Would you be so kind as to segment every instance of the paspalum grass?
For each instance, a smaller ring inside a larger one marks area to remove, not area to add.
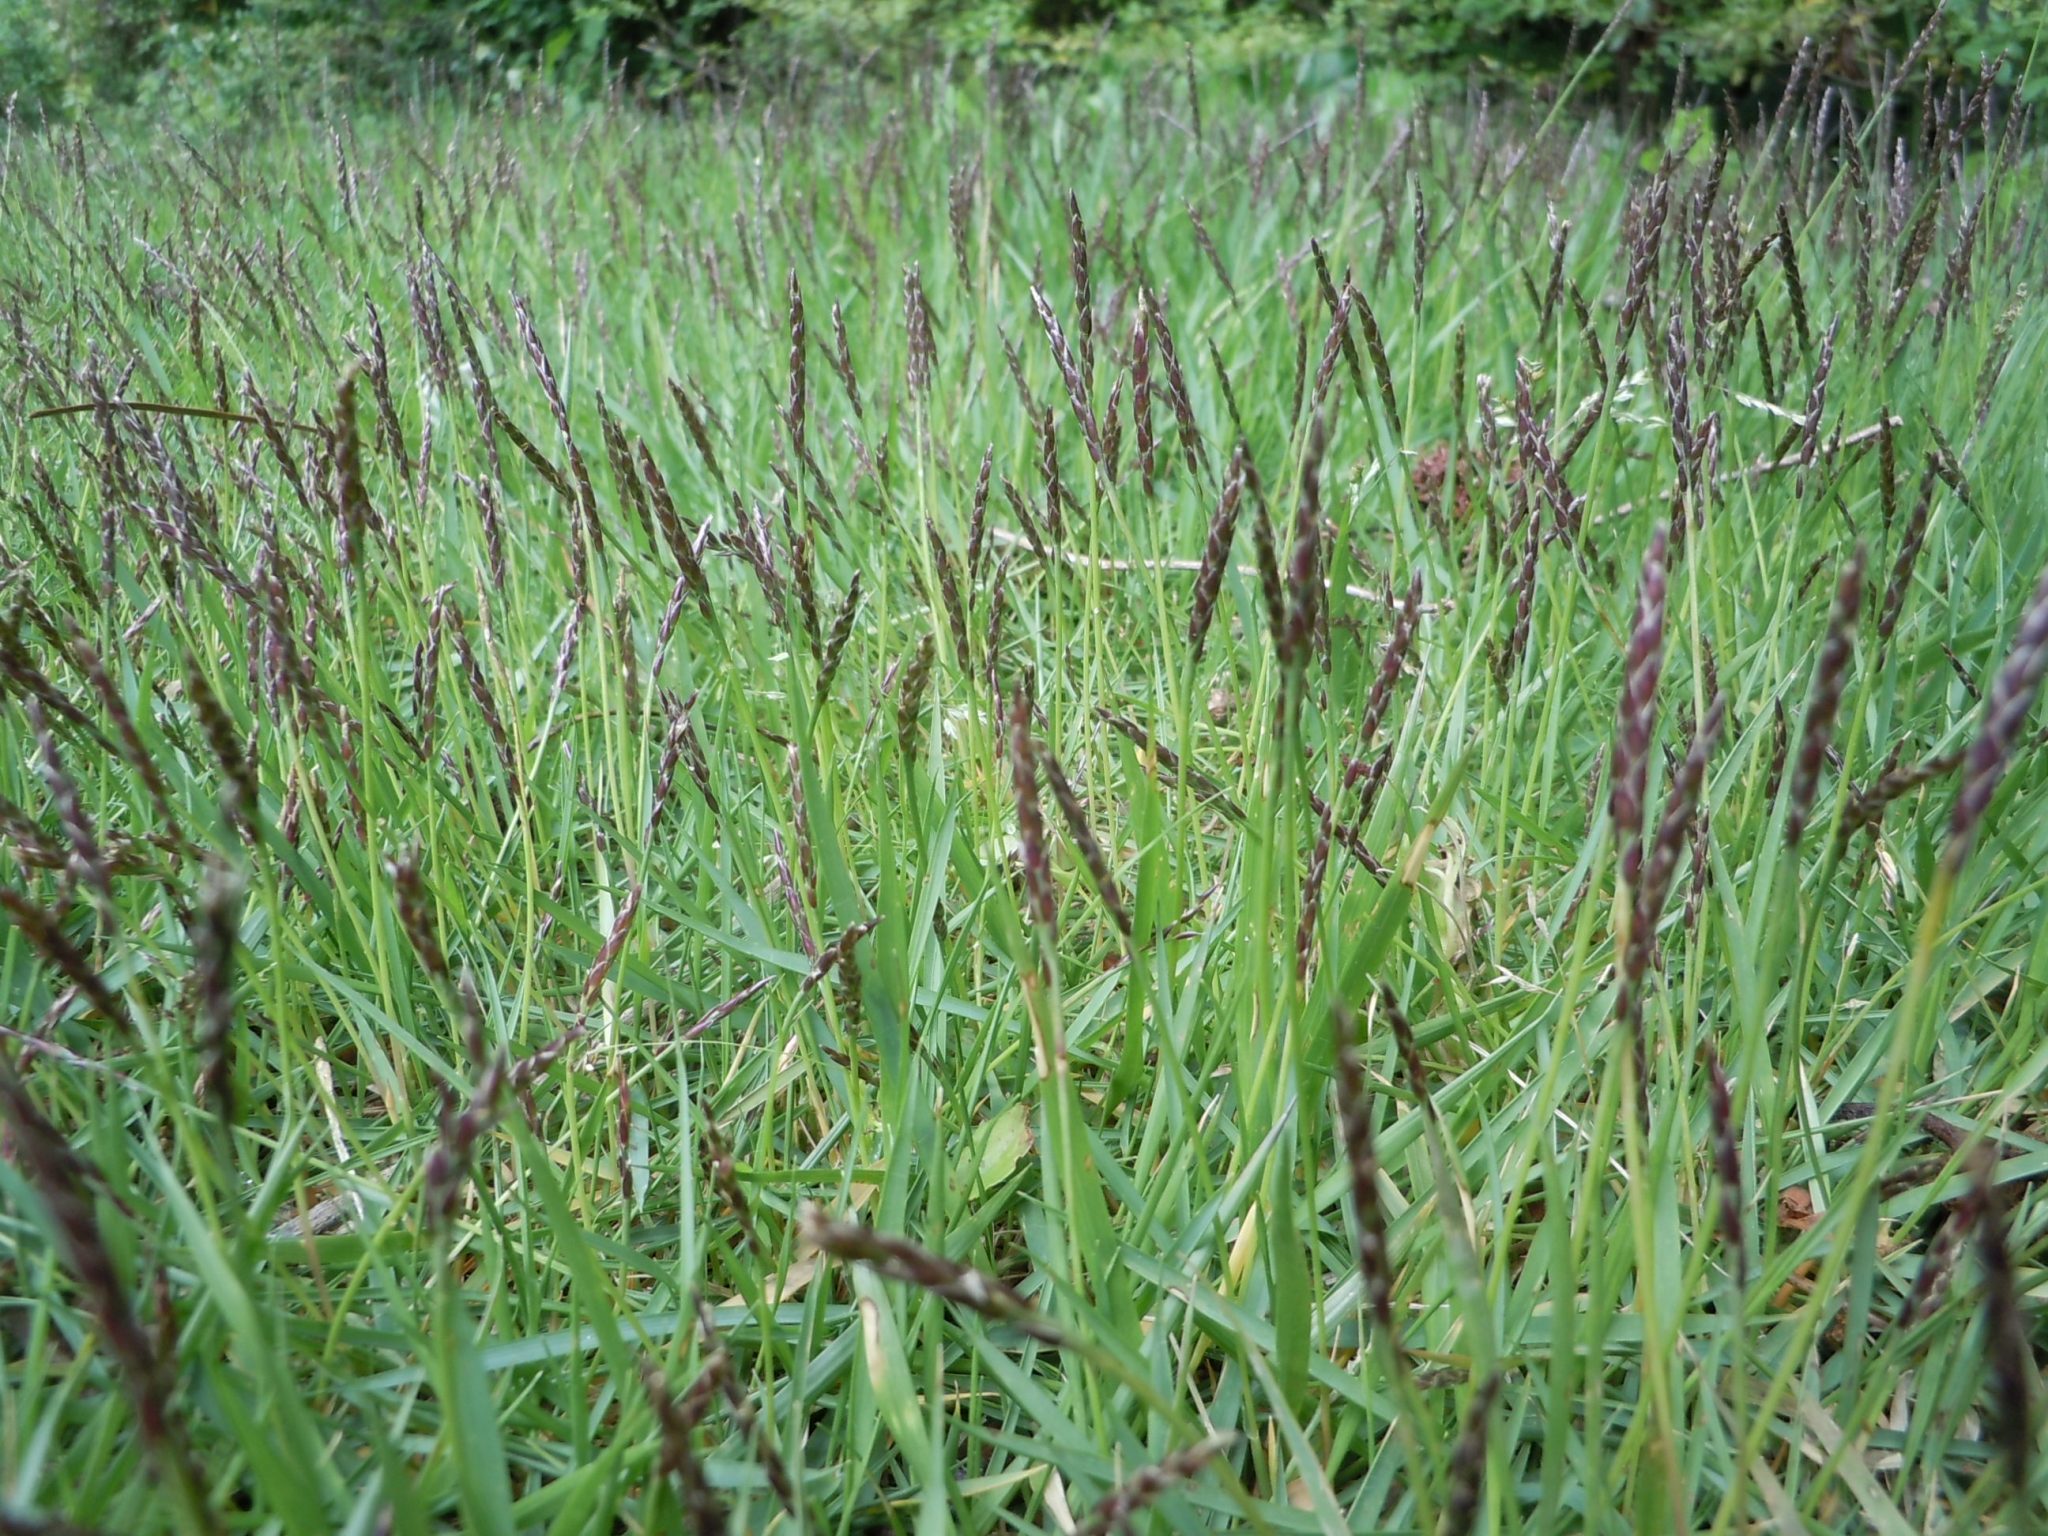
[[[19,1530],[1530,1531],[2029,1528],[2039,1520],[2039,1178],[2048,625],[2041,159],[2013,72],[1840,81],[1815,42],[1774,101],[1696,102],[1638,138],[1575,94],[1392,108],[1377,79],[1218,67],[1033,69],[999,52],[828,77],[789,61],[658,112],[623,98],[419,99],[180,135],[121,118],[0,135],[0,864],[0,1526]]]

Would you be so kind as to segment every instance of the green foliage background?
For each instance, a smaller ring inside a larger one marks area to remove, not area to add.
[[[397,90],[430,73],[516,88],[540,74],[574,82],[616,71],[657,95],[681,89],[735,52],[865,53],[912,43],[975,49],[991,41],[1061,59],[1104,50],[1177,55],[1183,42],[1224,60],[1298,60],[1334,46],[1389,67],[1448,78],[1546,77],[1583,55],[1616,14],[1607,0],[0,0],[0,104],[11,100],[17,120],[76,117],[119,103],[179,111],[244,110],[268,97]],[[1808,35],[1822,41],[1824,65],[1836,76],[1859,84],[1881,73],[1887,53],[1902,54],[1934,8],[1925,0],[1629,0],[1587,85],[1612,92],[1659,93],[1683,73],[1702,88],[1767,92]],[[2026,69],[2045,11],[2035,0],[1961,0],[1947,16],[1933,60],[1969,68],[2005,49],[2007,82],[2037,97],[2039,72]]]

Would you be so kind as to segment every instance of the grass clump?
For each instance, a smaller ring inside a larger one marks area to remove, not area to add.
[[[2048,763],[2033,708],[2048,659],[2039,154],[1988,84],[1866,96],[1807,74],[1762,123],[1636,138],[1497,103],[1396,118],[1349,89],[1288,96],[1185,72],[1047,80],[968,65],[796,101],[769,85],[663,116],[555,102],[477,114],[452,103],[195,144],[17,135],[0,161],[4,505],[0,1112],[0,1497],[8,1530],[1524,1530],[2028,1527],[2039,1507],[2036,1345]]]

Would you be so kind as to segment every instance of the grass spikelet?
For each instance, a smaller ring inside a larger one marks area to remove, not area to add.
[[[1815,665],[1814,678],[1788,791],[1785,840],[1788,847],[1798,847],[1808,822],[1853,653],[1855,630],[1862,603],[1865,550],[1860,540],[1838,578],[1827,634]]]
[[[463,1035],[476,1075],[467,1100],[459,1098],[452,1088],[443,1085],[437,1137],[425,1163],[421,1209],[425,1227],[438,1239],[447,1239],[477,1145],[497,1124],[508,1084],[509,1065],[502,1051],[485,1051],[482,1008],[471,979],[465,971],[457,985]]]
[[[1068,780],[1056,756],[1049,747],[1040,745],[1035,748],[1036,764],[1042,772],[1064,822],[1093,884],[1120,933],[1127,943],[1133,935],[1131,918],[1118,890],[1106,856],[1089,823],[1084,805]]]
[[[1245,484],[1245,452],[1241,443],[1233,454],[1217,509],[1210,521],[1191,602],[1188,638],[1191,662],[1199,663],[1214,616],[1215,605],[1226,569]]]
[[[1031,733],[1031,710],[1029,694],[1021,683],[1013,693],[1008,715],[1008,751],[1018,827],[1018,847],[1030,919],[1048,941],[1055,929],[1057,913],[1043,819],[1038,796],[1038,754]]]
[[[2044,569],[2022,616],[2006,661],[1991,686],[1979,731],[1964,760],[1963,777],[1952,816],[1943,857],[1950,870],[1961,869],[1983,820],[2010,764],[2023,727],[2048,665],[2048,569]]]
[[[1332,1026],[1336,1038],[1337,1094],[1341,1137],[1347,1160],[1357,1233],[1356,1256],[1373,1320],[1385,1338],[1395,1338],[1392,1305],[1392,1271],[1378,1186],[1379,1166],[1373,1139],[1370,1106],[1358,1040],[1358,1021],[1355,1012],[1339,999],[1332,999]]]
[[[1797,247],[1793,235],[1786,205],[1781,200],[1776,209],[1776,251],[1786,280],[1788,300],[1800,351],[1808,355],[1812,350],[1805,289],[1801,276]]]
[[[1610,767],[1610,813],[1620,854],[1621,880],[1630,893],[1634,891],[1641,865],[1650,746],[1656,718],[1656,693],[1662,667],[1666,588],[1666,535],[1662,527],[1654,532],[1641,569],[1635,615],[1626,649],[1623,686]]]
[[[913,400],[923,399],[930,391],[933,365],[936,359],[936,349],[932,334],[930,314],[917,265],[913,264],[904,271],[904,303],[908,341],[907,388]]]
[[[1722,1248],[1732,1269],[1735,1287],[1738,1293],[1748,1289],[1748,1255],[1742,1220],[1743,1200],[1741,1170],[1729,1082],[1717,1052],[1710,1042],[1706,1047],[1712,1144],[1718,1185],[1717,1220]]]
[[[1476,1526],[1481,1500],[1487,1448],[1491,1433],[1490,1416],[1502,1384],[1501,1373],[1496,1369],[1478,1383],[1467,1406],[1463,1427],[1452,1449],[1449,1470],[1449,1489],[1439,1527],[1442,1536],[1467,1536]]]
[[[656,1416],[661,1446],[658,1468],[661,1475],[674,1480],[680,1497],[684,1524],[693,1536],[725,1536],[729,1528],[728,1513],[709,1487],[692,1439],[704,1410],[678,1401],[659,1369],[650,1362],[643,1364],[643,1387]],[[717,1378],[704,1375],[701,1392],[694,1383],[690,1397],[708,1406]]]
[[[1389,430],[1398,440],[1402,430],[1396,392],[1388,358],[1378,322],[1370,303],[1359,289],[1347,282],[1346,291],[1353,300],[1356,314],[1365,336],[1367,347],[1386,413]]]
[[[1996,1158],[1986,1149],[1980,1149],[1973,1172],[1975,1215],[1974,1231],[1978,1262],[1983,1274],[1987,1356],[1992,1386],[1994,1435],[2016,1501],[2030,1501],[2034,1432],[2028,1363],[2034,1353],[2022,1314],[2012,1255],[2008,1246],[2006,1216],[1995,1180]]]
[[[7,1128],[7,1155],[42,1202],[69,1275],[79,1289],[117,1369],[145,1449],[193,1529],[207,1528],[199,1513],[203,1499],[202,1486],[187,1449],[187,1437],[173,1407],[173,1362],[159,1351],[130,1301],[130,1291],[103,1232],[88,1181],[87,1167],[30,1096],[10,1055],[0,1050],[0,1116]]]
[[[1143,1512],[1163,1494],[1194,1479],[1208,1462],[1232,1443],[1234,1437],[1218,1434],[1164,1457],[1160,1462],[1140,1470],[1114,1488],[1090,1510],[1088,1517],[1077,1529],[1077,1536],[1103,1536],[1130,1530]]]
[[[195,1040],[200,1060],[199,1097],[222,1125],[232,1125],[237,1122],[239,1106],[234,1089],[234,970],[244,884],[225,866],[215,865],[208,870],[192,935],[194,953],[193,1002],[197,1018]]]
[[[903,756],[909,758],[913,751],[925,695],[928,688],[935,652],[934,638],[928,633],[921,637],[909,662],[905,665],[899,678],[896,722],[899,747]]]
[[[806,363],[806,324],[802,293],[795,267],[791,266],[787,276],[788,388],[782,415],[798,459],[805,456],[806,409],[808,394]]]
[[[862,579],[857,570],[852,577],[838,609],[829,635],[825,643],[812,705],[814,712],[821,707],[828,697],[853,631],[854,621],[859,609]]]
[[[686,429],[706,468],[722,493],[730,489],[720,465],[704,418],[690,390],[679,380],[671,377],[668,381],[669,393],[684,421]]]
[[[1091,457],[1099,468],[1106,472],[1106,459],[1099,423],[1088,394],[1087,382],[1051,306],[1042,289],[1034,285],[1031,290],[1032,301],[1046,336],[1056,364],[1066,388],[1071,408]]]
[[[1070,189],[1067,200],[1067,224],[1070,274],[1074,285],[1077,318],[1076,335],[1083,382],[1094,375],[1094,302],[1092,288],[1088,235],[1077,195]]]
[[[866,1263],[884,1277],[913,1286],[1055,1347],[1066,1342],[1062,1331],[1005,1282],[906,1240],[856,1222],[830,1219],[816,1204],[807,1204],[800,1217],[802,1236],[817,1249],[841,1261]]]
[[[732,1152],[709,1102],[701,1100],[697,1104],[699,1136],[703,1145],[705,1161],[714,1185],[738,1227],[741,1246],[746,1250],[758,1250],[760,1243],[751,1202],[738,1178]]]

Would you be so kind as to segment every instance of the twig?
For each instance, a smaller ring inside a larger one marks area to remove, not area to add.
[[[1079,551],[1063,550],[1055,557],[1071,566],[1106,573],[1120,573],[1161,571],[1198,573],[1203,563],[1195,559],[1131,560],[1091,557]],[[1404,598],[1392,597],[1385,592],[1356,586],[1345,586],[1342,592],[1351,599],[1379,603],[1398,611],[1408,606]],[[1029,541],[1023,536],[1002,528],[989,528],[987,536],[991,541],[1013,548],[1029,548]],[[1449,611],[1455,606],[1449,601],[1417,604],[1416,612],[1422,616]],[[1239,575],[1256,579],[1258,574],[1256,566],[1238,565],[1233,568]],[[1326,579],[1325,586],[1336,591],[1336,583]]]
[[[163,402],[117,399],[109,399],[43,408],[29,413],[27,420],[32,421],[94,412],[106,408],[220,421],[246,425],[262,425],[256,416],[210,408]],[[318,436],[324,433],[319,426],[287,420],[281,424],[301,433]]]
[[[1741,478],[1799,468],[1801,463],[1801,453],[1794,453],[1774,458],[1762,458],[1750,464],[1722,472],[1715,477],[1715,485],[1726,484]],[[1859,430],[1833,444],[1829,451],[1834,452],[1858,446],[1876,439],[1885,431],[1885,423],[1876,423]],[[1594,527],[1623,519],[1651,502],[1625,502],[1590,521]],[[1889,425],[1895,429],[1905,424],[1903,417],[1890,417]],[[1660,506],[1666,498],[1659,497],[1655,499]]]

